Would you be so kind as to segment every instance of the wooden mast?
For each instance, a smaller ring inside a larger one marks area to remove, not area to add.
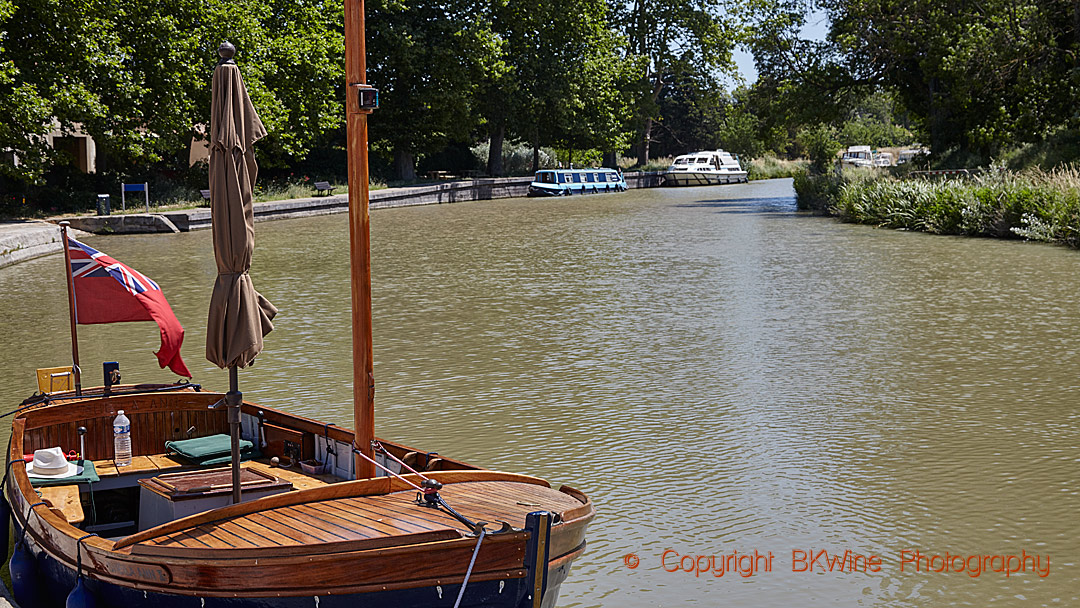
[[[371,443],[374,438],[374,391],[371,295],[370,237],[367,117],[371,110],[361,108],[359,90],[366,85],[366,56],[363,0],[345,0],[345,52],[347,88],[347,133],[352,312],[352,341],[355,447],[368,456],[373,456]],[[363,458],[354,454],[354,463],[357,479],[375,477],[375,467]]]

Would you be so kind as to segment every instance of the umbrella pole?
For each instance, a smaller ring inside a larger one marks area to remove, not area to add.
[[[238,372],[236,366],[229,366],[229,391],[226,395],[227,414],[230,430],[231,448],[232,498],[233,504],[238,504],[241,500],[240,469],[240,435],[242,394],[238,389]]]

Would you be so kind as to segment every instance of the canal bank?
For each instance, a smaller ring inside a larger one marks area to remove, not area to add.
[[[411,187],[382,189],[369,192],[370,210],[380,209],[524,197],[533,178],[527,176],[507,178],[482,178]],[[171,233],[211,228],[211,209],[204,208],[146,214],[133,214],[102,216],[89,216],[66,218],[76,228],[97,234]],[[348,194],[342,194],[254,204],[255,221],[296,218],[346,212],[348,208]],[[660,172],[631,172],[624,175],[630,188],[649,188],[659,186],[662,181]]]
[[[152,213],[56,218],[50,221],[31,220],[0,223],[0,268],[61,250],[55,222],[69,220],[76,236],[83,234],[127,234],[176,233],[211,228],[211,215],[209,207]],[[484,178],[412,187],[382,189],[370,192],[370,209],[379,209],[525,197],[532,176],[505,178]],[[305,217],[348,212],[348,196],[343,194],[254,204],[255,221],[262,221]],[[662,172],[627,172],[625,178],[630,188],[649,188],[661,186]]]
[[[0,268],[61,250],[60,236],[55,224],[50,222],[33,220],[0,223]],[[81,235],[85,233],[79,232],[72,234]]]

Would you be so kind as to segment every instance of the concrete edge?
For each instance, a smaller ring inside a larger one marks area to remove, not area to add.
[[[370,192],[370,210],[522,197],[526,196],[531,176],[504,178],[482,178],[403,188],[389,188]],[[211,228],[211,215],[208,206],[194,209],[159,213],[100,216],[83,216],[66,218],[72,225],[71,234],[79,238],[91,234],[175,233]],[[0,268],[61,251],[59,231],[54,227],[61,219],[27,222],[26,229],[0,235]],[[347,212],[348,195],[329,195],[254,204],[255,221],[297,218]],[[624,176],[630,188],[648,188],[661,186],[661,172],[627,172]]]
[[[60,251],[62,250],[60,232],[55,224],[44,221],[31,221],[17,229],[0,233],[0,268]],[[88,232],[72,229],[69,234],[77,238],[87,236]]]

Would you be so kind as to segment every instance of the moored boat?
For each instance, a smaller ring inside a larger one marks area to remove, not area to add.
[[[528,196],[568,196],[574,194],[620,192],[627,190],[627,185],[622,173],[614,169],[604,168],[592,169],[554,169],[537,171],[528,190]]]
[[[692,186],[740,183],[748,181],[748,173],[741,167],[737,156],[720,149],[712,151],[703,151],[676,157],[672,164],[664,175],[664,185],[671,186]]]
[[[242,406],[244,435],[261,454],[243,464],[245,502],[200,510],[229,492],[228,468],[200,463],[165,447],[194,438],[223,442],[228,428],[225,410],[208,408],[225,397],[190,384],[160,387],[113,387],[106,396],[92,389],[79,398],[68,392],[41,396],[17,415],[12,427],[5,495],[11,506],[17,543],[11,566],[16,596],[24,608],[62,606],[79,578],[98,606],[128,606],[149,600],[160,606],[357,606],[451,606],[468,576],[461,606],[553,606],[572,561],[584,551],[584,530],[595,513],[587,496],[567,486],[555,491],[543,479],[484,470],[452,458],[382,440],[377,445],[378,478],[354,480],[353,431],[246,402]],[[85,449],[78,476],[48,480],[29,476],[24,456],[55,445],[67,452],[78,451],[80,435]],[[132,426],[132,464],[123,468],[113,465],[112,420],[123,409]],[[146,516],[162,504],[191,511],[187,517],[157,521]],[[431,506],[424,491],[433,484],[445,506]],[[315,470],[300,465],[304,462],[320,462]]]
[[[844,164],[862,168],[874,166],[873,152],[870,146],[862,145],[848,147],[843,153],[841,157],[841,163]]]

